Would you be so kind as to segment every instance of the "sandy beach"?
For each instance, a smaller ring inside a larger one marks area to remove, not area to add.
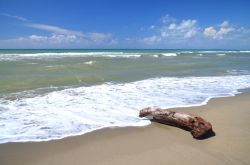
[[[148,1],[86,0],[62,0],[58,1],[48,0],[0,0],[0,139],[0,165],[250,165],[250,9],[250,0],[211,1],[161,0]]]
[[[75,165],[81,164],[92,165],[106,165],[110,164],[117,165],[121,165],[125,164],[136,165],[140,164],[147,165],[158,164],[156,165],[177,164],[239,164],[250,164],[250,159],[249,155],[250,147],[250,101],[250,93],[245,93],[232,97],[211,99],[208,104],[200,107],[178,108],[174,110],[191,112],[200,115],[212,123],[215,132],[215,136],[202,140],[197,140],[193,139],[190,133],[181,129],[156,123],[143,127],[110,128],[99,130],[94,132],[79,136],[45,142],[10,143],[0,144],[0,165],[43,165],[47,164],[60,165],[64,165],[68,164]]]

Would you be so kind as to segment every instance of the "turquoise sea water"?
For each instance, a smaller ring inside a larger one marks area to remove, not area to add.
[[[241,89],[250,87],[250,51],[228,50],[0,50],[0,142],[21,141],[40,141],[60,138],[84,133],[105,127],[116,126],[141,126],[151,123],[147,120],[138,118],[138,111],[142,108],[148,106],[173,107],[200,105],[206,103],[209,98],[234,95]]]

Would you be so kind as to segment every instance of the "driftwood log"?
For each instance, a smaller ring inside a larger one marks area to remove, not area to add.
[[[152,108],[148,107],[141,110],[140,109],[139,116],[140,117],[152,116],[155,121],[166,124],[171,125],[185,129],[191,131],[192,136],[197,139],[201,139],[205,137],[210,132],[212,132],[212,125],[208,122],[206,121],[202,118],[198,116],[181,112],[176,112],[164,109],[156,108]]]

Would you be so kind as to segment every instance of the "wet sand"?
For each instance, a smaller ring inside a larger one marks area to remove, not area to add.
[[[200,107],[181,108],[173,109],[179,111],[188,111],[200,115],[212,123],[215,132],[215,136],[202,140],[196,140],[192,138],[190,132],[177,128],[157,123],[144,127],[109,128],[100,130],[83,135],[45,142],[10,143],[0,144],[0,165],[46,165],[50,164],[57,165],[102,165],[137,165],[141,164],[146,165],[150,165],[155,164],[159,165],[174,164],[213,164],[223,165],[221,164],[243,165],[250,164],[250,158],[249,154],[250,150],[250,93],[244,93],[234,97],[220,98],[210,100],[208,104]]]

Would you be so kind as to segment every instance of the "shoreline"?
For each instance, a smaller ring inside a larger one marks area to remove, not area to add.
[[[40,140],[35,141],[37,140],[17,141],[12,141],[8,142],[0,143],[1,146],[1,144],[12,143],[21,143],[38,142],[47,142],[57,140],[61,140],[67,138],[69,138],[77,136],[82,136],[93,132],[102,130],[103,129],[110,129],[108,128],[114,129],[118,129],[127,127],[131,128],[138,127],[145,127],[152,124],[152,122],[147,125],[139,126],[119,126],[107,126],[92,130],[87,132],[74,134],[64,136],[64,137],[49,139],[42,140],[38,141]],[[199,104],[193,104],[181,106],[171,107],[165,109],[174,110],[183,109],[197,107],[206,106],[211,100],[216,99],[232,97],[234,97],[241,94],[248,93],[250,94],[250,88],[246,88],[242,89],[238,89],[237,91],[234,91],[230,94],[224,96],[220,95],[222,96],[209,97],[201,103]],[[187,110],[184,110],[184,112],[187,112]],[[139,115],[139,110],[138,113]],[[159,108],[161,108],[160,106]]]
[[[188,161],[188,164],[198,164],[202,163],[209,164],[246,164],[250,163],[250,159],[248,155],[250,148],[250,131],[248,118],[250,115],[250,94],[248,88],[240,94],[230,97],[211,98],[207,104],[201,106],[177,108],[171,108],[171,110],[188,112],[198,114],[213,125],[215,136],[209,138],[204,140],[197,140],[193,139],[190,133],[181,129],[157,123],[151,123],[150,125],[142,127],[123,127],[105,128],[81,135],[63,138],[63,139],[39,142],[13,142],[0,144],[0,164],[10,165],[13,164],[70,164],[151,164],[163,164],[167,163],[174,164],[180,164]]]

